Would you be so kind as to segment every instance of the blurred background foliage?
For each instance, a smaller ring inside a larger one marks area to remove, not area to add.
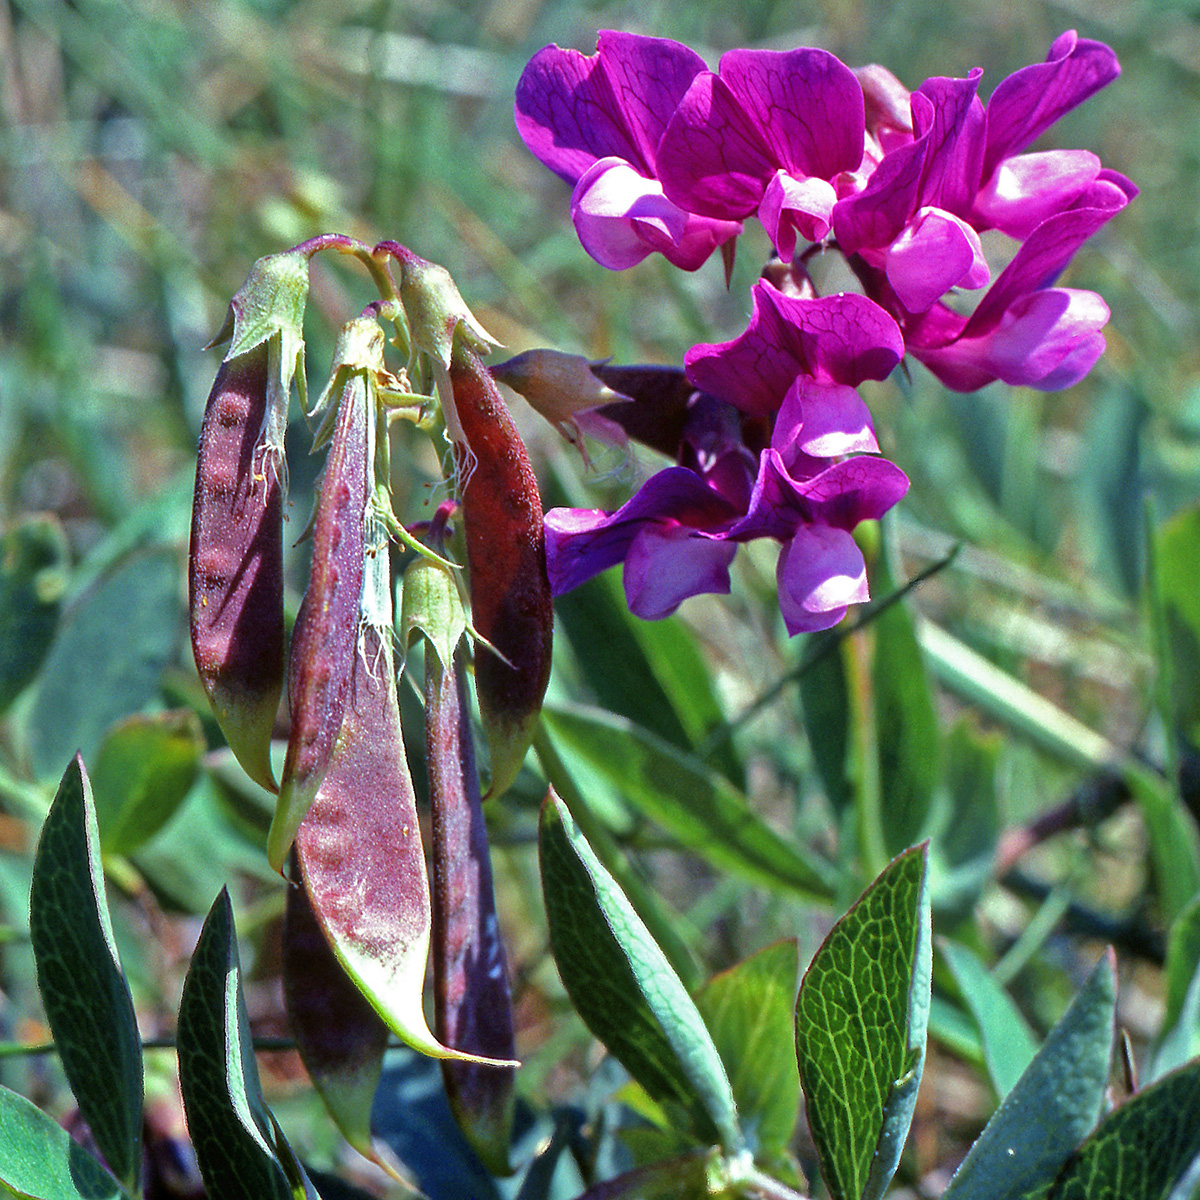
[[[919,367],[868,392],[884,450],[912,476],[914,488],[887,530],[901,578],[932,564],[962,540],[959,557],[914,596],[923,614],[1120,747],[1158,763],[1170,761],[1144,589],[1146,496],[1158,522],[1195,503],[1200,473],[1200,7],[1154,0],[827,3],[522,0],[333,3],[329,0],[2,0],[0,14],[0,505],[8,589],[25,579],[44,619],[0,629],[0,921],[15,944],[2,960],[0,1035],[36,1041],[37,1004],[22,943],[31,845],[51,789],[74,748],[121,762],[113,724],[143,711],[195,709],[204,725],[172,724],[170,750],[217,747],[186,647],[183,583],[195,441],[219,352],[204,348],[254,259],[325,230],[400,241],[448,267],[482,322],[514,351],[541,344],[625,362],[678,362],[690,343],[735,336],[767,246],[748,233],[728,292],[716,261],[688,277],[655,260],[614,276],[582,254],[567,217],[568,188],[529,157],[511,126],[512,89],[527,58],[547,41],[591,51],[598,28],[616,27],[686,40],[712,61],[729,47],[823,45],[853,65],[881,61],[908,85],[985,66],[984,95],[1009,71],[1040,58],[1064,27],[1113,45],[1124,76],[1054,128],[1053,145],[1091,148],[1143,191],[1075,260],[1067,282],[1101,292],[1112,309],[1108,353],[1082,385],[1052,396],[997,386],[967,397],[947,394]],[[1013,948],[1003,973],[1035,1027],[1047,1028],[1079,981],[1087,955],[1051,936],[1065,928],[1124,940],[1125,1023],[1144,1044],[1161,1021],[1165,921],[1139,822],[1105,778],[1084,778],[1106,822],[1028,854],[1002,888],[975,889],[974,947],[989,961]],[[132,903],[118,933],[148,1029],[169,1033],[196,921],[226,879],[238,880],[239,929],[256,943],[257,1031],[281,1033],[271,937],[282,899],[261,855],[265,803],[209,752],[207,766],[148,804],[166,826],[110,871]],[[729,600],[694,600],[658,635],[640,633],[601,583],[565,617],[556,695],[611,703],[586,659],[588,635],[608,618],[661,668],[687,623],[729,719],[801,659],[773,610],[773,556],[743,551]],[[632,817],[612,788],[592,778],[605,818],[685,917],[684,936],[712,971],[787,933],[811,951],[830,917],[699,868]],[[529,840],[538,781],[493,815],[530,1092],[569,1093],[586,1060],[562,1057],[581,1037],[556,1025],[563,1001],[549,963]],[[815,700],[785,689],[710,760],[741,781],[768,818],[834,844],[838,791],[802,732]],[[945,744],[949,791],[999,797],[984,849],[1078,794],[1080,764],[1037,750],[993,716],[958,728]],[[602,460],[592,474],[516,401],[550,499],[595,506],[617,503],[653,463]],[[914,1138],[924,1172],[954,1154],[954,1121],[968,1127],[989,1109],[976,1075],[934,1057]],[[320,388],[336,328],[371,296],[349,265],[316,263],[308,339],[311,387]],[[396,509],[406,521],[428,517],[440,474],[426,442],[414,439],[394,456]],[[318,1162],[339,1154],[285,1055],[276,1057],[276,1100]],[[289,543],[304,529],[315,471],[296,412]],[[0,1066],[3,1081],[55,1107],[53,1060],[19,1058]],[[938,713],[947,730],[963,715],[959,700],[938,692]],[[1187,697],[1191,663],[1177,659],[1177,693]],[[301,545],[289,601],[299,600]]]

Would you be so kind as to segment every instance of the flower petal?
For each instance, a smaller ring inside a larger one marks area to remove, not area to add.
[[[1045,219],[1071,205],[1100,174],[1100,159],[1086,150],[1062,150],[1016,156],[1002,161],[976,199],[975,212],[980,227],[994,227],[1011,237],[1023,240]]]
[[[578,180],[571,201],[572,218],[583,248],[600,264],[612,270],[622,270],[635,265],[656,250],[675,265],[688,271],[700,267],[718,245],[740,232],[740,224],[699,217],[684,211],[666,198],[659,183],[636,172],[626,161],[615,157],[597,160]]]
[[[729,567],[736,553],[736,544],[704,537],[683,525],[645,525],[636,535],[625,558],[623,581],[629,610],[643,619],[659,619],[670,615],[685,598],[702,593],[727,594],[730,590]]]
[[[915,355],[950,389],[971,392],[997,379],[1013,385],[1033,386],[1042,390],[1059,390],[1082,380],[1103,351],[1105,342],[1099,330],[1108,322],[1109,310],[1099,296],[1085,291],[1055,288],[1032,292],[1016,300],[992,329],[977,337],[965,336],[942,348],[913,350]]]
[[[725,400],[752,415],[766,415],[776,411],[798,374],[826,381],[856,386],[866,379],[885,379],[904,353],[901,333],[893,318],[868,298],[848,292],[811,300],[786,296],[763,279],[753,287],[753,309],[749,326],[741,336],[728,343],[694,345],[684,356],[686,374],[697,388]]]
[[[594,575],[624,559],[633,540],[644,526],[652,522],[675,523],[706,531],[720,531],[738,515],[737,511],[693,472],[681,467],[670,467],[653,475],[625,505],[612,514],[600,510],[554,509],[545,514],[547,566],[553,592],[556,596],[586,581]]]
[[[967,222],[941,209],[928,207],[919,210],[884,254],[884,267],[888,280],[900,301],[909,312],[923,312],[953,287],[978,288],[989,282],[990,274],[978,234]]]
[[[778,165],[759,129],[745,112],[724,81],[709,71],[697,76],[668,123],[657,152],[657,170],[667,194],[679,205],[700,214],[728,219],[739,219],[753,213]]]
[[[863,157],[864,107],[862,88],[852,71],[826,50],[801,48],[790,51],[733,49],[722,56],[718,71],[771,148],[773,163],[795,178],[813,177],[828,181],[843,171],[855,171]]]
[[[824,180],[813,177],[797,179],[780,170],[771,177],[758,208],[758,216],[782,261],[790,262],[795,253],[797,236],[809,242],[816,242],[825,238],[831,228],[832,212],[837,196],[833,186]]]
[[[777,565],[777,579],[781,612],[790,635],[830,628],[842,619],[849,604],[866,602],[869,598],[866,571],[861,552],[850,535],[842,530],[816,525],[801,527],[781,553]]]
[[[835,208],[833,226],[840,248],[849,255],[865,248],[882,248],[892,243],[920,207],[934,206],[965,217],[969,212],[978,189],[986,129],[986,116],[976,94],[981,71],[974,69],[966,79],[930,78],[910,97],[915,139],[887,153],[862,191],[841,200]]]
[[[983,179],[988,180],[1000,162],[1024,149],[1063,115],[1115,79],[1121,71],[1114,51],[1102,43],[1078,38],[1074,30],[1068,30],[1053,43],[1046,62],[1031,65],[1016,71],[998,84],[987,104],[987,143],[983,166]]]
[[[994,328],[1014,302],[1031,292],[1051,285],[1082,244],[1128,203],[1129,197],[1115,181],[1099,180],[1088,190],[1094,201],[1093,207],[1076,207],[1046,219],[1031,232],[1014,257],[986,294],[963,330],[963,337],[978,337]]]
[[[817,458],[829,458],[860,452],[877,453],[879,449],[868,408],[856,390],[845,385],[819,382],[801,375],[786,394],[776,419],[772,437],[772,447],[780,452],[787,462],[788,451],[793,445],[807,455]]]
[[[672,111],[704,64],[698,55],[678,42],[604,30],[599,36],[596,54],[589,56],[553,45],[541,49],[526,66],[515,89],[514,118],[519,134],[535,157],[572,184],[598,159],[612,156],[623,158],[648,177],[654,175],[654,151]]]

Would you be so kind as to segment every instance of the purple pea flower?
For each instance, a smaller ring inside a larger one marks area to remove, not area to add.
[[[798,237],[817,242],[828,234],[837,193],[833,182],[843,173],[856,171],[862,161],[864,141],[864,103],[862,89],[852,71],[824,50],[804,48],[791,51],[733,50],[722,56],[718,73],[703,71],[695,77],[667,125],[658,149],[658,172],[667,196],[680,206],[709,217],[739,220],[756,212],[782,259],[791,260]]]
[[[1020,153],[1064,114],[1117,77],[1120,68],[1111,49],[1067,31],[1054,41],[1046,62],[1022,68],[999,83],[985,109],[975,94],[981,72],[975,69],[966,79],[929,79],[910,97],[913,137],[885,154],[860,191],[841,200],[834,212],[834,229],[841,249],[883,271],[895,301],[908,313],[923,314],[951,287],[976,288],[988,283],[989,275],[978,232],[993,228],[1023,241],[1046,218],[1078,205],[1089,189],[1106,175],[1094,153],[1078,150]]]
[[[517,129],[530,151],[545,165],[574,186],[571,202],[572,218],[584,249],[602,265],[615,270],[631,267],[656,250],[685,271],[698,269],[712,252],[742,231],[740,222],[697,215],[666,198],[656,170],[657,144],[676,106],[705,64],[693,51],[673,41],[605,30],[599,34],[595,56],[551,45],[542,49],[529,61],[517,85],[514,112]]]
[[[879,518],[906,494],[910,482],[901,470],[886,459],[870,456],[853,457],[830,465],[796,455],[789,464],[778,448],[762,452],[759,473],[746,515],[728,533],[737,542],[770,535],[783,543],[776,571],[781,610],[789,634],[829,628],[842,619],[849,605],[869,600],[865,563],[850,531],[862,520]]]
[[[1055,391],[1081,381],[1104,350],[1105,340],[1100,331],[1107,322],[1110,310],[1096,293],[1051,286],[1081,244],[1130,201],[1137,189],[1116,172],[1103,171],[1072,208],[1041,221],[968,319],[939,304],[907,332],[907,348],[949,388],[970,392],[996,380]]]
[[[617,562],[623,562],[626,597],[632,612],[647,618],[665,616],[690,594],[729,591],[729,568],[738,543],[766,536],[783,543],[777,572],[781,607],[789,633],[826,628],[840,620],[849,604],[867,599],[865,566],[850,532],[861,520],[877,518],[903,496],[909,481],[891,462],[857,453],[879,451],[868,411],[854,388],[866,378],[883,379],[898,362],[904,346],[893,318],[864,296],[842,295],[813,300],[790,297],[762,280],[754,288],[754,312],[748,329],[731,343],[697,346],[685,357],[688,380],[699,389],[690,400],[678,451],[681,465],[657,473],[617,512],[558,509],[546,514],[548,568],[554,592],[564,591]],[[769,444],[753,451],[755,432],[769,429]]]
[[[612,514],[599,510],[553,509],[545,514],[547,565],[553,594],[561,594],[618,562],[624,562],[623,577],[629,610],[648,620],[668,615],[688,596],[703,593],[727,593],[730,589],[728,569],[737,548],[724,537],[740,515],[740,510],[699,475],[686,467],[669,467],[651,477],[628,502]]]

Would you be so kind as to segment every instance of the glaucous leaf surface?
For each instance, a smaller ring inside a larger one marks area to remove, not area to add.
[[[543,889],[552,946],[563,982],[580,1016],[597,1037],[656,1101],[678,1104],[688,1115],[695,1136],[702,1141],[719,1141],[728,1153],[740,1149],[743,1141],[728,1075],[695,1004],[610,874],[603,868],[559,798],[550,790],[542,810],[539,843]]]
[[[993,1116],[959,1168],[945,1192],[943,1200],[1007,1200],[1044,1195],[1062,1165],[1100,1115],[1109,1075],[1114,1029],[1116,994],[1115,959],[1110,950],[1100,959],[1086,983]]]
[[[69,764],[43,826],[35,857],[30,899],[30,931],[42,1000],[62,1063],[82,1114],[111,1170],[132,1192],[137,1189],[142,1157],[142,1050],[131,996],[118,955],[105,895],[97,825],[90,784],[79,756]]]

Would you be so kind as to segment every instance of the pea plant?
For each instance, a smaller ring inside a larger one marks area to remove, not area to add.
[[[914,1185],[910,1140],[932,1041],[977,1065],[998,1105],[941,1185],[949,1200],[1185,1199],[1200,1187],[1200,850],[1179,779],[1197,706],[1187,666],[1199,642],[1195,513],[1147,526],[1164,751],[1125,753],[912,611],[909,595],[955,554],[904,582],[888,533],[910,479],[885,456],[863,392],[919,368],[960,394],[997,382],[1054,392],[1081,382],[1103,353],[1109,310],[1098,294],[1057,284],[1078,249],[1134,201],[1138,188],[1087,150],[1029,148],[1069,111],[1118,78],[1114,52],[1071,31],[981,99],[981,70],[908,88],[882,66],[851,69],[823,49],[728,51],[714,70],[676,41],[607,31],[591,56],[549,45],[530,60],[515,90],[515,126],[532,155],[571,185],[570,216],[586,254],[616,273],[657,255],[686,273],[720,261],[729,287],[746,223],[757,218],[770,255],[744,301],[749,321],[732,341],[695,343],[677,365],[618,364],[539,347],[488,365],[498,348],[446,270],[400,244],[326,233],[258,261],[231,302],[202,427],[192,500],[187,587],[195,681],[183,705],[129,716],[105,731],[93,763],[75,755],[45,813],[31,874],[28,929],[46,1026],[77,1107],[68,1130],[15,1090],[0,1087],[0,1187],[19,1197],[135,1200],[188,1191],[165,1150],[191,1154],[211,1200],[362,1195],[362,1189],[418,1189],[429,1197],[875,1199]],[[1000,837],[996,738],[949,720],[934,700],[933,669],[958,694],[1142,813],[1165,949],[1166,1007],[1139,1078],[1118,1025],[1118,958],[1100,929],[1075,994],[1039,1038],[982,955],[969,915],[995,877],[1052,834],[1086,822],[1082,803]],[[202,778],[218,778],[261,816],[254,848],[261,884],[282,911],[277,953],[288,1031],[328,1120],[379,1173],[354,1185],[317,1166],[265,1096],[231,893],[221,889],[197,934],[169,1039],[187,1126],[167,1136],[147,1087],[147,1053],[107,889],[155,876],[147,846]],[[573,1094],[523,1082],[521,979],[511,966],[489,830],[529,830],[567,1036],[556,1068],[575,1073]],[[694,597],[752,585],[767,554],[766,608],[803,647],[795,667],[738,719],[726,718],[710,666],[675,611]],[[769,897],[793,932],[710,972],[670,902],[638,866],[639,839],[667,846],[689,870]],[[29,521],[5,533],[0,599],[15,644],[3,663],[6,706],[44,669],[60,616],[45,579],[60,555],[52,526]],[[738,750],[738,729],[785,686],[796,683],[821,804],[784,824],[766,813]],[[500,385],[519,395],[566,439],[581,468],[647,447],[658,465],[613,509],[564,504],[580,481],[540,484]],[[361,269],[374,296],[337,331],[327,384],[309,396],[304,322],[317,255]],[[294,613],[287,602],[284,523],[297,454],[287,434],[294,392],[324,463],[306,528],[307,582]],[[421,442],[441,477],[418,513],[396,484],[392,447],[399,437]],[[414,1099],[428,1084],[444,1104],[439,1124]],[[7,781],[37,811],[37,789]],[[556,609],[570,652],[553,646]]]

